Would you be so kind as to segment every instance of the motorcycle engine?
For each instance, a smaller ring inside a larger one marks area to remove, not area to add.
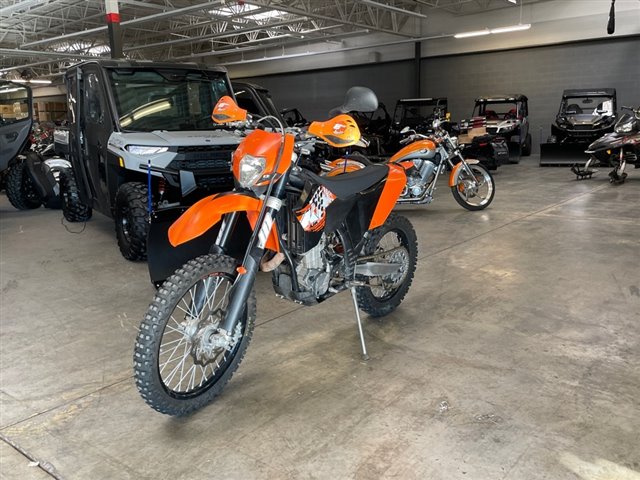
[[[299,256],[301,259],[296,269],[299,284],[307,290],[313,292],[317,298],[327,292],[331,279],[329,263],[325,257],[324,253],[326,242],[326,236],[323,234],[317,245],[307,252]]]
[[[411,197],[421,197],[425,190],[432,180],[436,165],[429,160],[418,159],[414,161],[415,169],[408,175],[406,188]]]

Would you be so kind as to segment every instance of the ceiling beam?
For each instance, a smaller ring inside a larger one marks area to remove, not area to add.
[[[151,22],[169,17],[179,16],[193,11],[207,9],[221,4],[224,0],[214,0],[200,4],[163,12],[121,22],[121,27],[136,25]],[[106,25],[104,26],[67,34],[22,44],[21,48],[47,44],[58,41],[81,37],[108,30]]]

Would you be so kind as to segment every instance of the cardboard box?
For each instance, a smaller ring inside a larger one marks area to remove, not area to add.
[[[53,110],[59,112],[66,112],[67,108],[67,106],[65,102],[55,102]]]
[[[45,111],[47,110],[46,106],[46,102],[42,102],[38,101],[40,102],[35,102],[35,110],[38,111]]]

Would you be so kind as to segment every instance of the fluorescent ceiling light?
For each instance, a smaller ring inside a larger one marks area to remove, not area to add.
[[[517,3],[517,0],[506,0],[509,2],[515,4]]]
[[[484,29],[486,30],[474,31],[459,33],[454,35],[454,38],[465,38],[478,36],[487,35],[491,33],[493,33],[488,29]]]
[[[51,80],[37,79],[32,79],[28,80],[24,79],[13,79],[12,82],[21,83],[43,84],[51,84],[52,82]]]
[[[527,30],[531,28],[531,24],[518,24],[518,25],[503,27],[492,29],[489,31],[493,34],[496,34],[516,31],[520,31]]]
[[[490,29],[486,29],[477,31],[465,32],[459,33],[454,35],[454,38],[463,38],[479,36],[491,34],[497,34],[510,32],[527,30],[531,28],[531,24],[519,24],[517,25],[509,26]]]

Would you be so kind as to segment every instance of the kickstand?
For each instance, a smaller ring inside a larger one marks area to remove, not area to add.
[[[370,360],[367,351],[364,336],[358,305],[356,291],[356,287],[351,287],[351,292],[352,296],[359,333],[362,351],[362,357],[364,361]]]

